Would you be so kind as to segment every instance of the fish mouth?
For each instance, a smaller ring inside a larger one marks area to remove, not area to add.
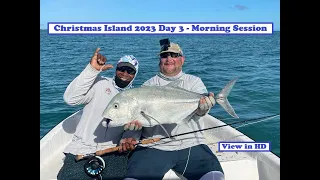
[[[102,122],[102,126],[109,128],[108,127],[111,120],[112,122],[112,120],[108,118],[104,118],[104,120]]]

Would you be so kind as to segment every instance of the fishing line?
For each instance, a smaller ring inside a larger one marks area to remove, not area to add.
[[[235,127],[238,128],[248,125],[253,124],[260,122],[265,121],[272,118],[279,116],[280,115],[275,115],[275,116],[260,120],[260,121],[248,123],[243,125],[238,126],[240,127]],[[181,175],[183,176],[187,168],[189,160],[191,148],[190,146],[188,156],[187,155],[187,160],[183,173]],[[229,119],[235,119],[233,118],[226,118]],[[211,143],[209,144],[213,144],[215,143]],[[226,120],[225,118],[224,120]]]
[[[232,128],[236,129],[249,125],[261,122],[274,118],[280,116],[280,114],[276,115],[270,117],[267,117],[264,119],[254,122],[244,124],[239,126],[234,127]]]
[[[260,122],[266,121],[266,120],[274,118],[278,116],[281,116],[279,115],[275,115],[275,116],[264,119],[256,122],[253,122],[245,124],[235,127],[236,128],[238,128],[252,124],[254,124]]]
[[[266,163],[264,159],[260,157],[265,152],[234,152],[238,155],[234,155],[237,156],[240,154],[238,153],[245,153],[249,155],[249,157],[254,159],[258,160],[263,163],[269,167],[273,169],[276,169],[272,166],[268,164],[270,163]],[[239,136],[232,136],[234,137],[225,138],[224,141],[228,141],[232,140],[235,141],[235,139]],[[216,144],[220,141],[216,142],[209,143],[207,144],[208,146],[211,145]],[[219,157],[224,157],[221,154],[216,156],[219,160]],[[240,142],[248,142],[246,141],[237,141]],[[244,135],[239,135],[242,136],[246,136]],[[210,146],[209,148],[211,149]],[[231,152],[226,152],[229,153]],[[240,156],[241,158],[241,155]]]
[[[182,176],[183,176],[187,168],[189,160],[191,150],[192,146],[191,148],[190,146],[188,156],[185,168],[182,174]]]
[[[245,124],[241,125],[237,127],[233,127],[234,129],[238,129],[238,128],[252,124],[259,123],[257,122],[261,122],[277,117],[281,115],[279,114],[277,115],[272,116],[268,117],[264,117],[266,118],[258,121]],[[258,159],[269,167],[273,168],[273,169],[275,168],[271,166],[267,163],[265,163],[265,161],[263,159],[259,158],[260,154],[256,152],[245,152],[251,154],[250,156],[253,158],[254,158]],[[243,134],[241,135],[239,135],[227,138],[224,138],[224,140],[229,140],[227,141],[234,140],[238,137],[241,136],[246,136]],[[215,142],[213,142],[206,144],[209,145],[217,144],[219,141]]]
[[[239,126],[239,127],[237,128],[242,127],[246,125],[253,124],[264,121],[274,118],[281,115],[278,115],[280,114],[276,115],[275,115],[263,117],[251,119],[242,121],[229,124],[222,125],[204,129],[196,131],[193,131],[188,133],[184,133],[172,136],[170,137],[181,136],[179,135],[189,134],[193,132],[205,131],[206,130],[213,129],[226,126],[231,126],[232,124],[245,123],[251,121],[255,121],[257,122],[253,122]],[[182,174],[182,176],[183,176],[187,168],[189,160],[191,148],[190,146],[189,151],[189,152],[185,168]],[[160,139],[164,139],[166,138],[162,138]],[[260,119],[262,120],[259,120]]]
[[[140,144],[147,144],[157,142],[161,140],[171,138],[169,139],[174,139],[174,137],[180,136],[193,133],[214,129],[226,126],[230,126],[235,124],[246,123],[252,121],[256,121],[261,122],[265,120],[271,119],[275,117],[280,116],[280,114],[276,114],[278,115],[273,115],[257,118],[250,119],[242,121],[232,123],[228,124],[221,125],[203,129],[198,130],[184,133],[178,134],[171,136],[170,136],[168,132],[164,131],[167,133],[168,137],[156,138],[140,140],[139,139],[138,143],[134,145],[136,146]],[[119,147],[117,146],[118,147],[109,148],[104,150],[98,151],[94,154],[102,155],[111,152],[118,151]],[[77,155],[75,159],[78,161],[84,158],[86,158],[91,156],[93,155],[88,154],[86,155]],[[156,121],[158,121],[150,116],[148,116]],[[147,116],[149,115],[144,114],[144,112],[140,112],[143,114]],[[250,123],[247,125],[251,124],[258,123],[256,122],[252,123]],[[165,131],[164,127],[160,126],[164,129]],[[241,125],[240,127],[242,127]],[[211,142],[210,144],[212,144]]]
[[[184,135],[194,133],[208,130],[213,129],[214,129],[226,126],[230,126],[235,124],[246,123],[251,121],[264,120],[267,118],[270,119],[281,115],[279,114],[277,115],[273,115],[257,118],[250,119],[241,121],[228,124],[221,125],[208,128],[198,130],[184,133],[179,134],[168,137],[166,137],[160,138],[160,140],[164,139],[171,138]]]
[[[190,132],[183,133],[171,136],[169,134],[159,122],[153,118],[154,117],[149,116],[142,111],[141,110],[141,114],[145,115],[159,123],[166,133],[167,133],[168,137],[158,138],[149,139],[145,140],[141,140],[135,145],[142,144],[146,144],[159,141],[163,139],[167,139],[168,138],[173,139],[173,137],[175,137],[193,133],[214,129],[226,126],[230,126],[233,127],[231,125],[243,123],[247,123],[249,124],[245,124],[238,127],[236,128],[244,127],[242,126],[253,124],[271,119],[280,116],[280,114],[267,116],[263,117],[250,119],[242,121],[212,127],[198,130]],[[100,175],[105,166],[103,159],[98,156],[93,156],[96,158],[91,158],[87,163],[87,167],[86,165],[85,170],[88,175],[95,176],[96,178],[100,178],[99,174]],[[190,146],[186,165],[182,174],[182,176],[183,176],[187,168],[191,152],[191,148]],[[109,152],[117,151],[119,147],[114,147],[116,148],[111,148],[109,149],[114,149]],[[264,161],[257,156],[258,157],[255,158],[260,159],[261,162],[265,163]],[[108,152],[101,152],[103,153],[98,153],[101,155],[106,153]],[[250,156],[254,157],[254,154],[255,154],[260,155],[256,153],[255,153]],[[255,121],[257,122],[248,123],[251,121]],[[214,143],[210,143],[207,145],[212,144],[216,144]],[[108,149],[107,149],[103,151],[110,150]],[[82,157],[77,160],[84,158]],[[231,137],[233,138],[237,137],[236,135],[235,137]],[[96,162],[92,162],[92,160],[94,161]]]
[[[254,159],[258,160],[263,163],[269,167],[273,169],[275,169],[275,168],[265,161],[263,157],[262,159],[260,156],[264,156],[263,152],[235,152],[237,154],[236,156],[240,155],[238,154],[240,153],[244,153],[249,155],[249,157]],[[243,134],[241,135],[239,135],[223,139],[225,141],[231,141],[229,140],[235,141],[237,137],[242,136],[247,136]],[[219,141],[215,142],[209,143],[206,145],[210,146],[209,145],[217,144]],[[239,140],[241,141],[237,141],[240,142],[246,142],[248,141]],[[222,157],[220,156],[222,155],[217,155],[218,160],[219,158],[218,156]],[[272,151],[271,152],[272,154]],[[241,158],[241,155],[240,156]]]
[[[273,115],[275,116],[265,118],[265,119],[260,120],[255,122],[247,123],[244,124],[239,126],[233,127],[235,129],[239,129],[237,128],[243,127],[248,125],[257,123],[265,121],[279,116],[281,115]],[[212,133],[214,133],[213,131]]]
[[[232,118],[227,118],[223,119],[217,118],[218,119],[221,121],[229,120],[232,119],[233,120],[237,118],[230,117]]]

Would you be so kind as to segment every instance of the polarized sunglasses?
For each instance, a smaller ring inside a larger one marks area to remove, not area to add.
[[[126,66],[121,66],[123,67],[119,67],[115,70],[119,71],[124,72],[126,71],[128,74],[134,75],[136,72],[133,68]]]
[[[167,52],[168,53],[164,53],[160,54],[160,57],[163,58],[167,58],[169,56],[173,58],[175,58],[181,56],[179,53]]]

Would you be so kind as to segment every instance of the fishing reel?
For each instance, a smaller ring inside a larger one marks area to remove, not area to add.
[[[96,180],[102,179],[101,174],[102,172],[105,168],[105,162],[101,157],[97,156],[91,156],[87,161],[84,166],[84,169],[85,173],[94,179],[98,179]]]

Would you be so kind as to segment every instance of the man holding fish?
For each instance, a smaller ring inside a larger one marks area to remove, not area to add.
[[[206,144],[202,132],[198,132],[176,137],[173,139],[168,138],[155,143],[137,146],[128,161],[128,171],[125,179],[137,179],[141,180],[146,179],[157,179],[161,180],[165,174],[171,169],[188,179],[213,180],[224,180],[224,172],[217,158]],[[177,88],[182,88],[186,90],[201,94],[208,94],[206,87],[200,78],[189,74],[186,74],[181,70],[185,60],[182,50],[178,44],[170,42],[168,38],[159,41],[161,46],[159,61],[160,72],[155,76],[145,82],[142,86],[164,86],[176,83]],[[167,137],[173,135],[189,132],[201,129],[203,125],[199,119],[206,114],[215,104],[214,94],[209,92],[209,96],[199,96],[196,112],[190,117],[186,123],[173,123],[163,124],[159,119],[159,125],[146,127],[142,122],[143,127],[142,130],[125,132],[121,141],[120,152],[134,148],[124,142],[136,143],[136,141],[129,137],[133,137],[137,140],[143,136],[143,139]],[[152,117],[155,110],[151,111],[146,106],[145,112],[141,112],[152,119],[156,120],[156,117]],[[170,102],[168,102],[169,109],[165,113],[174,115],[174,109],[170,109]],[[125,126],[127,130],[131,123]],[[177,118],[177,122],[181,120]]]
[[[125,55],[118,61],[115,74],[113,78],[99,76],[100,72],[113,68],[112,64],[105,64],[107,60],[106,57],[99,53],[100,48],[97,48],[90,61],[85,68],[68,86],[64,94],[64,99],[66,103],[73,106],[80,105],[84,105],[83,112],[71,143],[64,149],[65,158],[63,166],[60,170],[57,179],[60,180],[88,180],[93,179],[85,173],[84,168],[86,161],[74,161],[78,155],[92,154],[99,150],[117,146],[118,143],[122,137],[123,127],[105,127],[100,123],[103,120],[102,113],[105,108],[113,97],[120,92],[132,88],[132,84],[138,72],[139,63],[135,57],[131,55]],[[126,174],[127,156],[117,153],[113,153],[102,157],[105,162],[106,166],[100,175],[102,179],[123,179],[124,175]],[[134,129],[139,129],[141,126],[137,123],[134,122]],[[129,151],[132,145],[126,143]],[[105,126],[107,126],[108,122],[103,121]]]

